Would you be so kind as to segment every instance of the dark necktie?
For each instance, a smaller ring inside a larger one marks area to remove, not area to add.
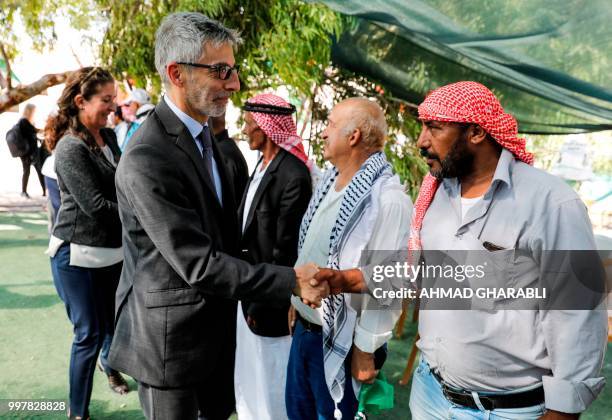
[[[214,181],[212,165],[213,154],[212,147],[212,141],[211,139],[208,125],[203,126],[203,130],[197,138],[202,146],[202,152],[204,163],[211,181],[215,185]]]

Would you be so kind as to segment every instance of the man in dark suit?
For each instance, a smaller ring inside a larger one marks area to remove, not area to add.
[[[124,266],[117,294],[116,331],[109,358],[111,366],[134,377],[139,383],[139,397],[146,417],[150,419],[195,419],[199,412],[206,419],[227,419],[234,408],[232,384],[236,305],[234,299],[285,301],[294,293],[313,305],[318,305],[328,292],[327,286],[313,288],[309,284],[317,268],[310,264],[296,269],[265,264],[251,265],[237,258],[239,233],[233,189],[207,124],[208,117],[221,115],[225,110],[229,95],[240,88],[233,52],[240,39],[236,32],[198,13],[176,13],[166,17],[156,33],[155,63],[167,93],[130,141],[119,165],[116,178],[119,211],[123,226]]]
[[[249,176],[247,163],[235,140],[230,137],[225,126],[225,114],[218,117],[211,117],[211,122],[212,130],[216,144],[220,152],[226,166],[230,180],[234,187],[235,192],[236,202],[239,203],[241,199],[247,184]]]

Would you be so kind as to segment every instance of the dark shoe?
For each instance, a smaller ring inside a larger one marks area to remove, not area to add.
[[[127,383],[120,373],[114,370],[110,374],[106,374],[109,382],[109,387],[112,391],[117,393],[121,395],[126,395],[129,391],[129,387]],[[99,370],[105,373],[105,371],[102,365],[98,359],[97,365]]]
[[[30,199],[30,197],[28,193],[24,191],[24,192],[21,193],[21,197],[23,198]]]
[[[90,418],[89,416],[85,418],[84,418],[80,416],[74,416],[70,413],[70,409],[68,409],[67,414],[68,419],[71,420],[90,420]]]

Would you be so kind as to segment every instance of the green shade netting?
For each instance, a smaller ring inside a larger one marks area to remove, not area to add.
[[[338,12],[356,17],[356,23],[335,42],[332,51],[332,59],[336,65],[369,77],[385,85],[391,95],[412,104],[419,104],[427,92],[439,86],[461,80],[473,80],[483,83],[494,91],[508,112],[518,119],[521,133],[564,134],[612,129],[612,98],[610,65],[612,61],[612,3],[601,0],[473,0],[459,1],[437,0],[323,0],[322,2]]]
[[[1,58],[0,59],[0,71],[5,72],[6,70],[6,65],[5,61]],[[20,79],[17,77],[13,71],[11,71],[11,80],[17,83],[21,83]]]

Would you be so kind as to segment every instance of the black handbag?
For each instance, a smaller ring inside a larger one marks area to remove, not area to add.
[[[29,143],[23,136],[20,129],[19,122],[9,130],[6,135],[6,141],[10,152],[13,157],[21,157],[29,155],[31,151]]]

